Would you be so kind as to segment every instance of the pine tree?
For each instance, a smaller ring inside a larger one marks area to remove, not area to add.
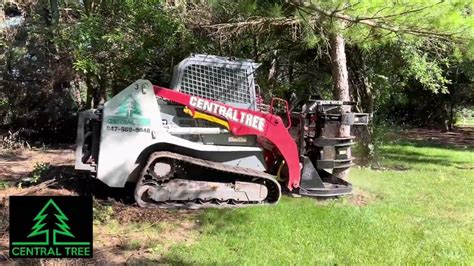
[[[56,244],[56,234],[59,234],[71,237],[76,237],[70,232],[70,228],[66,222],[69,220],[53,200],[54,199],[50,199],[47,203],[42,209],[35,217],[32,221],[36,221],[35,225],[32,228],[32,232],[27,236],[28,238],[44,234],[46,237],[46,243],[49,243],[49,235],[50,229],[43,229],[47,223],[45,220],[48,216],[51,208],[52,207],[55,212],[54,217],[59,221],[55,224],[58,229],[54,229],[52,235],[53,233],[53,240]]]
[[[119,107],[116,113],[115,114],[117,115],[129,117],[134,116],[132,115],[141,116],[142,114],[142,110],[140,106],[136,100],[131,96],[128,96]]]
[[[122,116],[130,117],[132,112],[133,102],[134,101],[132,97],[130,96],[128,97],[127,97],[119,107],[116,113],[114,114]]]
[[[130,115],[135,115],[140,116],[142,115],[142,111],[140,106],[132,97],[131,106],[131,110]]]

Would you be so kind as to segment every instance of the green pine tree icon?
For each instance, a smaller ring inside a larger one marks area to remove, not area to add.
[[[132,115],[136,115],[138,116],[142,115],[142,111],[140,106],[136,100],[131,96],[128,96],[119,107],[116,113],[114,114],[122,116],[131,117]]]
[[[34,218],[33,221],[36,221],[32,228],[30,233],[26,238],[30,238],[39,236],[44,235],[44,241],[42,242],[37,241],[27,242],[12,242],[12,245],[51,245],[49,244],[58,245],[90,245],[90,242],[69,242],[57,241],[57,234],[73,238],[76,236],[70,231],[71,229],[67,222],[69,219],[63,212],[56,203],[53,199],[49,199],[49,200]],[[53,214],[53,217],[48,215]],[[51,239],[53,240],[51,244]]]
[[[136,100],[132,98],[132,104],[131,111],[131,115],[141,116],[142,115],[142,111],[140,105],[135,101]]]
[[[50,237],[50,229],[43,229],[47,223],[45,221],[49,214],[47,212],[51,207],[56,212],[54,216],[58,222],[54,224],[56,228],[52,230],[53,244],[57,244],[56,235],[59,234],[75,238],[75,237],[70,231],[70,226],[65,222],[69,220],[58,206],[51,198],[42,209],[35,217],[32,221],[36,221],[35,225],[32,228],[32,232],[27,236],[28,238],[44,234],[46,237],[45,243],[49,243]]]

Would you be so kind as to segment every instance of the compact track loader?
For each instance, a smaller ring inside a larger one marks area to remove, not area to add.
[[[156,86],[145,80],[138,80],[109,100],[100,108],[79,113],[75,169],[93,172],[98,179],[111,187],[124,187],[127,182],[136,182],[135,197],[138,206],[169,208],[179,207],[192,208],[223,206],[247,206],[257,204],[276,204],[283,191],[309,196],[321,197],[336,196],[351,193],[351,184],[334,176],[332,170],[349,168],[352,163],[347,151],[353,143],[353,137],[345,138],[325,135],[325,127],[342,123],[350,125],[367,125],[369,115],[361,113],[342,113],[342,106],[353,103],[337,101],[310,100],[296,104],[294,97],[289,101],[273,97],[270,105],[263,104],[262,97],[255,82],[255,72],[259,64],[249,60],[240,60],[207,55],[192,55],[175,66],[171,88]]]

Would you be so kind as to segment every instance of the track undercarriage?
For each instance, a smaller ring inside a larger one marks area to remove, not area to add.
[[[144,207],[173,208],[186,208],[195,209],[213,207],[241,207],[262,204],[273,204],[277,203],[281,195],[280,185],[271,175],[261,172],[246,168],[230,166],[224,164],[170,152],[155,152],[150,157],[142,172],[135,191],[135,198],[139,206]]]

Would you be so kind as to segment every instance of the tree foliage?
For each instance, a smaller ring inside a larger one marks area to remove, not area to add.
[[[23,1],[19,5],[25,21],[20,27],[4,33],[1,51],[7,63],[2,71],[3,80],[0,89],[0,115],[6,128],[30,127],[36,129],[47,128],[57,132],[61,126],[72,131],[74,127],[64,121],[66,117],[74,121],[73,115],[78,110],[95,106],[107,98],[117,93],[139,77],[149,79],[154,83],[166,86],[170,80],[173,66],[190,53],[205,53],[254,59],[262,64],[258,74],[258,82],[268,98],[272,95],[284,96],[293,90],[302,100],[310,94],[317,94],[327,99],[334,98],[329,36],[334,32],[344,37],[351,96],[359,110],[374,113],[374,122],[446,128],[453,124],[457,111],[473,105],[474,18],[472,1],[464,0],[442,1],[431,0],[389,1],[331,0],[327,1],[261,0],[157,1],[75,0],[43,1]]]
[[[74,61],[74,69],[85,78],[89,91],[89,97],[106,99],[108,95],[114,95],[138,78],[146,78],[162,84],[170,82],[170,71],[172,62],[176,62],[190,52],[194,41],[189,32],[173,13],[163,7],[160,1],[125,1],[118,5],[113,2],[108,2],[93,13],[82,14],[79,20],[69,25],[65,25],[61,30],[60,41],[64,49],[70,51]],[[90,108],[90,98],[87,105]]]

